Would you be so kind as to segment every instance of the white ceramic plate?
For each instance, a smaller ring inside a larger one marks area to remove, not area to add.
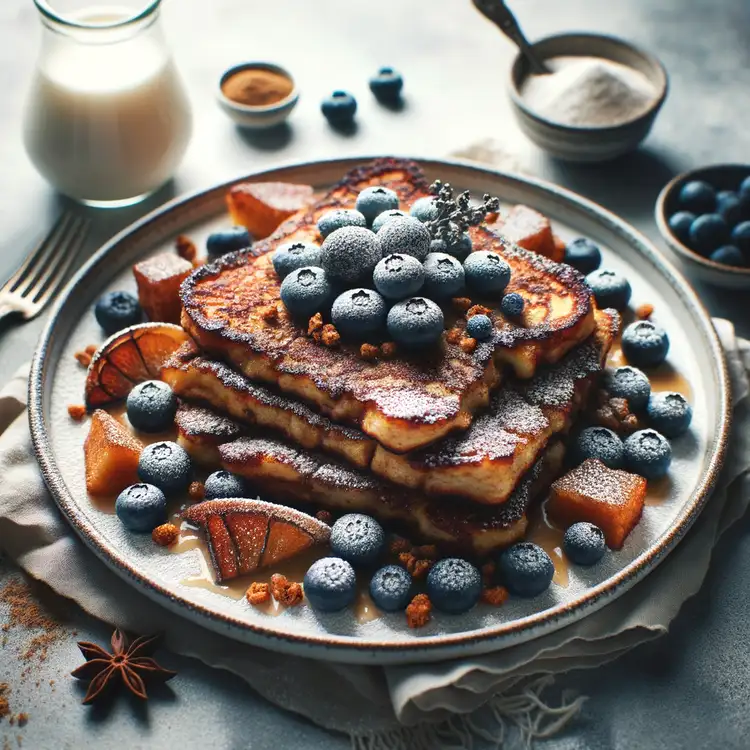
[[[147,255],[172,247],[177,233],[186,233],[201,244],[212,230],[228,223],[224,201],[227,183],[169,203],[128,228],[99,251],[79,273],[55,306],[34,360],[30,382],[30,424],[40,465],[57,504],[80,536],[103,561],[141,591],[180,615],[234,638],[281,651],[348,662],[394,663],[436,660],[492,650],[532,639],[571,623],[600,608],[638,582],[664,558],[694,522],[708,498],[722,462],[729,423],[729,388],[722,352],[708,315],[687,284],[643,236],[603,209],[567,191],[545,183],[456,162],[421,161],[429,179],[438,178],[478,194],[489,192],[507,202],[531,205],[552,219],[555,231],[567,240],[584,234],[604,248],[604,265],[624,270],[634,287],[633,304],[652,303],[671,340],[670,362],[688,378],[693,394],[694,420],[689,434],[675,441],[671,491],[662,502],[649,506],[622,550],[608,554],[593,568],[571,568],[568,586],[552,585],[545,594],[530,600],[513,599],[499,609],[481,605],[463,616],[436,615],[427,627],[409,631],[403,614],[390,615],[360,623],[349,610],[333,615],[320,615],[303,605],[273,617],[220,594],[180,583],[199,572],[199,551],[173,554],[153,544],[150,538],[126,533],[115,517],[92,506],[85,490],[82,445],[89,423],[77,424],[68,417],[67,405],[81,402],[84,375],[73,353],[103,338],[91,312],[95,299],[106,290],[135,288],[130,266]],[[363,160],[337,160],[292,166],[250,175],[258,181],[278,180],[327,187]]]

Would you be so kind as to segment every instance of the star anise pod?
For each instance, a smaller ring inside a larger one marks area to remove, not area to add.
[[[135,695],[144,700],[148,698],[145,684],[148,680],[165,682],[176,676],[176,672],[162,668],[151,656],[159,639],[158,635],[148,637],[142,636],[129,643],[124,633],[116,629],[111,637],[112,654],[99,645],[89,642],[79,642],[78,646],[87,661],[71,673],[74,678],[91,681],[82,704],[90,704],[97,700],[114,684],[122,684]]]

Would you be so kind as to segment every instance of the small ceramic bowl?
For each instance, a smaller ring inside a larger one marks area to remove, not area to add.
[[[545,59],[563,56],[603,58],[632,68],[642,73],[653,85],[656,93],[653,102],[645,112],[634,119],[614,126],[600,127],[569,126],[554,122],[540,115],[528,106],[521,93],[522,83],[530,73],[528,62],[520,53],[515,59],[510,72],[509,93],[517,119],[522,130],[532,141],[558,159],[575,162],[597,162],[609,160],[635,149],[648,134],[669,90],[667,72],[657,58],[628,42],[611,36],[590,34],[563,34],[544,38],[533,45],[539,57]]]
[[[679,192],[685,183],[695,180],[703,180],[712,185],[717,191],[726,190],[736,191],[743,179],[750,175],[750,165],[714,165],[682,173],[670,181],[662,190],[656,202],[655,217],[658,228],[667,245],[673,250],[687,269],[702,280],[715,285],[730,288],[750,288],[750,268],[733,266],[717,263],[691,249],[683,243],[673,234],[668,225],[669,217],[681,209],[678,202]]]
[[[287,118],[296,105],[299,98],[299,92],[293,78],[289,72],[281,66],[270,63],[256,61],[238,64],[226,70],[220,78],[217,95],[219,104],[226,114],[239,126],[251,129],[263,129],[272,127],[281,123]],[[288,96],[281,100],[269,105],[257,106],[241,104],[227,97],[223,91],[223,84],[234,74],[246,69],[258,69],[277,73],[289,79],[292,84],[292,89]]]

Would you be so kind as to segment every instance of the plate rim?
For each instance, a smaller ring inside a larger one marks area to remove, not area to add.
[[[93,254],[69,282],[55,302],[41,334],[31,364],[28,389],[29,424],[35,455],[48,489],[63,516],[86,545],[114,572],[136,585],[137,590],[164,606],[183,615],[195,615],[194,621],[236,639],[241,633],[257,645],[278,646],[280,650],[298,652],[298,648],[334,650],[339,660],[362,662],[371,660],[363,657],[398,655],[406,663],[410,654],[429,653],[438,660],[442,652],[487,645],[486,651],[493,650],[493,642],[507,640],[501,648],[549,633],[579,620],[620,596],[654,569],[687,533],[712,493],[725,458],[731,421],[731,388],[725,355],[708,311],[684,277],[645,235],[604,207],[568,189],[538,178],[498,169],[460,158],[429,158],[377,155],[293,161],[257,170],[173,198],[121,230]],[[425,637],[415,641],[378,642],[355,636],[284,633],[262,624],[251,623],[180,596],[138,570],[111,548],[80,512],[57,467],[45,421],[43,385],[58,318],[78,284],[124,240],[183,205],[239,182],[267,177],[282,181],[285,172],[308,168],[341,166],[342,176],[350,168],[378,158],[409,159],[428,169],[445,167],[492,176],[531,187],[575,205],[627,238],[670,284],[687,308],[700,320],[718,376],[719,413],[715,417],[717,445],[703,477],[675,522],[660,539],[612,576],[569,601],[511,621],[471,631]],[[538,636],[528,634],[539,628]]]

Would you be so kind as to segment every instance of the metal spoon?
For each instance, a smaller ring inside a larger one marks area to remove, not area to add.
[[[516,19],[503,0],[472,0],[475,7],[488,19],[493,23],[512,41],[516,44],[529,63],[531,72],[538,75],[544,75],[552,72],[547,66],[536,54],[532,46],[525,37]]]

